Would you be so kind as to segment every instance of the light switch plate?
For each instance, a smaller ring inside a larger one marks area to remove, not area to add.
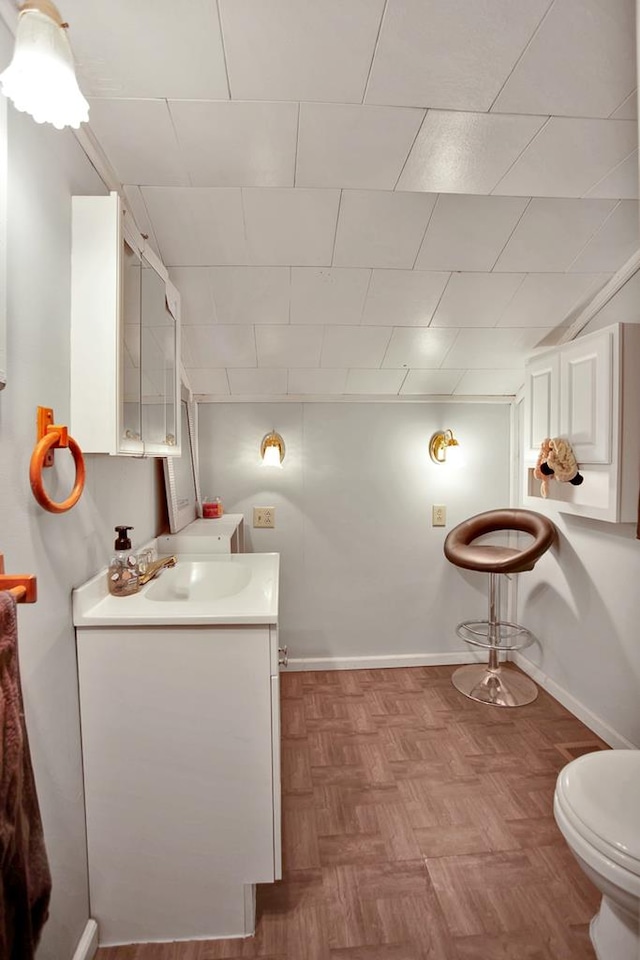
[[[446,526],[446,505],[432,505],[432,526]]]
[[[254,506],[253,511],[253,528],[266,528],[273,529],[275,526],[275,507],[271,506]]]

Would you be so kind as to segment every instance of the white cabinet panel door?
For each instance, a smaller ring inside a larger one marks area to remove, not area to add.
[[[525,398],[525,457],[529,460],[536,460],[542,441],[546,438],[557,436],[559,432],[559,373],[560,361],[557,353],[549,353],[534,359],[526,367]]]
[[[612,334],[604,330],[600,335],[577,340],[564,346],[560,354],[561,364],[560,376],[561,390],[560,406],[561,410],[560,434],[570,440],[579,463],[611,463],[612,369]]]

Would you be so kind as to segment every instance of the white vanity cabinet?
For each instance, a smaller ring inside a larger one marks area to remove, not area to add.
[[[533,509],[554,510],[612,522],[631,522],[637,518],[640,437],[635,426],[635,418],[640,402],[640,324],[617,324],[576,339],[531,359],[526,366],[523,431],[524,435],[524,481],[523,504]],[[570,441],[584,479],[580,486],[550,480],[548,499],[540,496],[540,481],[534,477],[533,470],[542,440],[560,435]]]
[[[167,271],[137,230],[115,192],[103,197],[72,197],[71,432],[84,452],[137,455],[176,456],[180,454],[179,384],[179,294],[168,278]]]
[[[255,921],[255,884],[281,878],[278,634],[277,624],[241,624],[77,627],[77,639],[91,908],[103,944],[243,936],[253,933]]]

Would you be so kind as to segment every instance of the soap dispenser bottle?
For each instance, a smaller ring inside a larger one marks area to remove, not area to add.
[[[129,526],[116,526],[115,530],[118,534],[114,545],[116,553],[111,559],[108,571],[108,588],[110,593],[115,596],[127,596],[137,593],[139,589],[139,576],[138,559],[131,551],[131,541],[128,535],[128,531],[134,528]]]

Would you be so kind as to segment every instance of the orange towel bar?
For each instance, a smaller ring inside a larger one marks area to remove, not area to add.
[[[66,426],[53,424],[53,412],[52,408],[38,407],[37,425],[38,441],[31,456],[29,473],[32,492],[37,502],[46,510],[53,513],[63,513],[72,508],[78,501],[83,492],[86,473],[84,459],[79,445],[69,434]],[[60,502],[53,501],[45,491],[42,476],[42,470],[53,465],[53,451],[57,448],[69,448],[74,460],[76,469],[75,481],[71,494],[66,499]]]
[[[4,575],[4,557],[0,553],[0,590],[6,590],[12,593],[18,603],[34,603],[37,599],[37,579],[35,575],[27,574]]]

